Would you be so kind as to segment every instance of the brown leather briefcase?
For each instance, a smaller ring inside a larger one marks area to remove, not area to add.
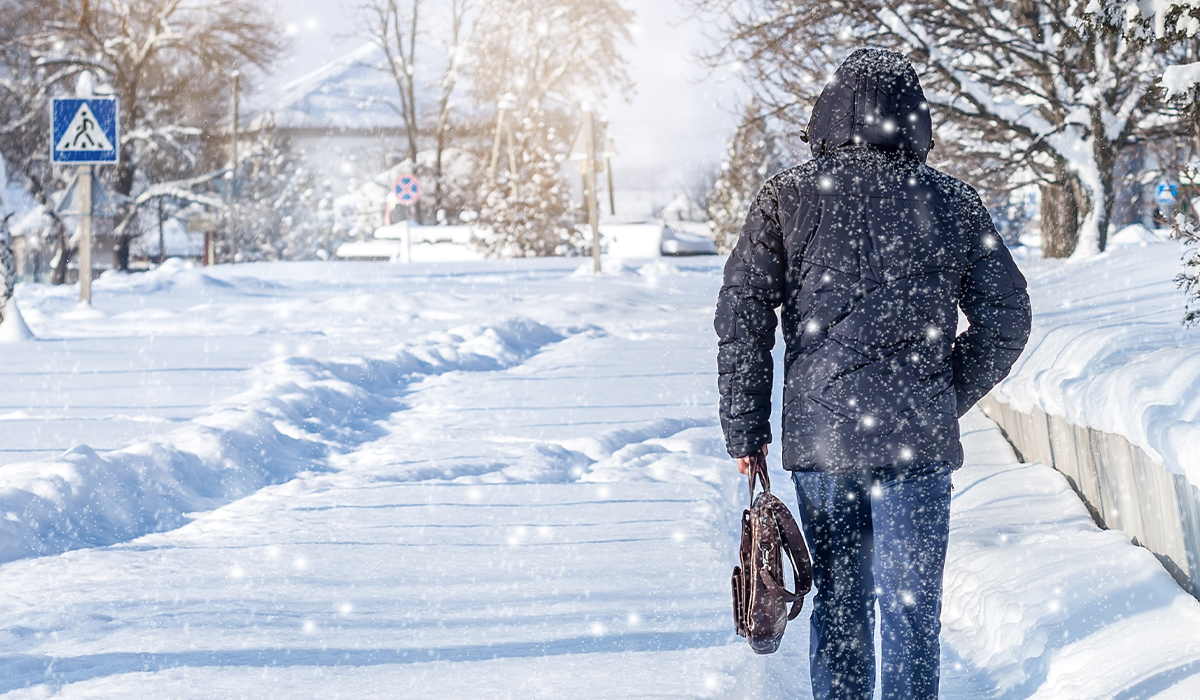
[[[760,655],[777,651],[788,621],[796,618],[802,609],[804,597],[812,588],[812,573],[809,552],[799,527],[784,503],[772,495],[764,455],[758,454],[750,457],[749,476],[751,507],[743,512],[739,553],[740,565],[734,568],[732,579],[734,614],[737,634],[747,639],[752,649]],[[794,578],[794,592],[784,588],[783,553],[789,558]],[[762,493],[754,495],[756,480],[761,481]]]

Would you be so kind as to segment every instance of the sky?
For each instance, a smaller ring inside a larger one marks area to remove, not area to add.
[[[611,98],[600,109],[609,120],[611,133],[620,155],[612,162],[617,189],[651,191],[650,197],[660,198],[701,170],[718,166],[735,125],[742,91],[735,77],[711,75],[695,61],[694,54],[706,46],[700,23],[689,19],[676,0],[641,0],[635,7],[634,45],[626,50],[637,91],[629,102]],[[339,58],[363,43],[357,35],[360,0],[278,0],[279,17],[293,41],[292,51],[279,64],[270,83],[278,86]]]

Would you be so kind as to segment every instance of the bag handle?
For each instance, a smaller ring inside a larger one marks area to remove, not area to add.
[[[761,481],[762,487],[765,493],[770,493],[770,484],[765,456],[760,450],[746,457],[748,464],[748,470],[749,488],[751,500],[753,502],[756,480]]]

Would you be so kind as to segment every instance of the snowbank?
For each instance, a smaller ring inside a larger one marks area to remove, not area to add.
[[[602,243],[606,256],[623,259],[656,258],[665,255],[710,255],[716,253],[715,244],[711,238],[687,231],[682,228],[675,228],[662,221],[631,224],[602,224],[600,228]]]
[[[481,260],[485,257],[477,248],[475,238],[485,235],[485,231],[468,225],[444,226],[424,226],[402,222],[376,228],[371,240],[346,242],[337,248],[337,258],[351,260],[386,260],[398,262],[445,262]],[[411,235],[411,247],[405,239]],[[411,254],[411,261],[405,260]]]
[[[1167,241],[1169,237],[1165,232],[1157,232],[1139,224],[1134,224],[1124,228],[1112,235],[1108,242],[1109,250],[1133,246],[1144,246]]]
[[[1028,279],[1034,314],[1032,337],[1009,377],[994,390],[998,399],[1025,413],[1035,406],[1072,423],[1123,436],[1171,471],[1186,475],[1193,484],[1200,485],[1200,380],[1200,330],[1181,327],[1184,298],[1173,282],[1184,250],[1179,242],[1149,243],[1150,232],[1125,230],[1117,236],[1136,245],[1124,245],[1088,260],[1064,262],[1031,259],[1019,261]]]
[[[463,326],[428,336],[421,342],[396,348],[390,356],[379,359],[360,358],[327,362],[290,356],[258,366],[250,389],[220,404],[211,412],[161,437],[138,441],[123,449],[100,454],[85,446],[75,447],[57,460],[7,465],[0,473],[0,562],[126,540],[147,533],[181,526],[189,512],[209,510],[301,472],[326,470],[326,459],[380,435],[376,423],[398,409],[397,397],[414,377],[454,371],[495,370],[521,361],[563,337],[549,327],[518,317],[486,326]],[[136,283],[153,285],[160,280],[153,275],[132,278]]]
[[[25,322],[15,298],[11,298],[6,304],[0,317],[4,320],[0,322],[0,344],[23,342],[37,339]]]
[[[1148,550],[1132,546],[1120,532],[1099,530],[1063,477],[1042,463],[1019,465],[997,429],[976,410],[963,419],[964,444],[969,463],[956,475],[942,613],[943,669],[969,668],[988,690],[966,697],[1021,698],[1194,698],[1200,696],[1200,678],[1195,671],[1200,662],[1200,604],[1179,587]]]

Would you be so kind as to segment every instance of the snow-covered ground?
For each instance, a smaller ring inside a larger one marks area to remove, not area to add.
[[[716,417],[712,314],[721,260],[693,258],[611,265],[595,277],[587,260],[488,261],[445,264],[329,263],[226,266],[201,271],[172,263],[153,273],[99,279],[92,311],[76,307],[73,289],[21,285],[17,298],[38,341],[0,347],[0,375],[11,389],[0,398],[5,461],[0,475],[0,693],[7,697],[555,697],[807,697],[807,624],[794,621],[779,654],[758,658],[732,633],[728,580],[745,488],[724,452]],[[944,616],[943,698],[1196,697],[1200,690],[1200,604],[1180,590],[1149,553],[1095,527],[1062,477],[1043,465],[1018,465],[994,426],[976,412],[963,420],[969,465],[957,473]]]

